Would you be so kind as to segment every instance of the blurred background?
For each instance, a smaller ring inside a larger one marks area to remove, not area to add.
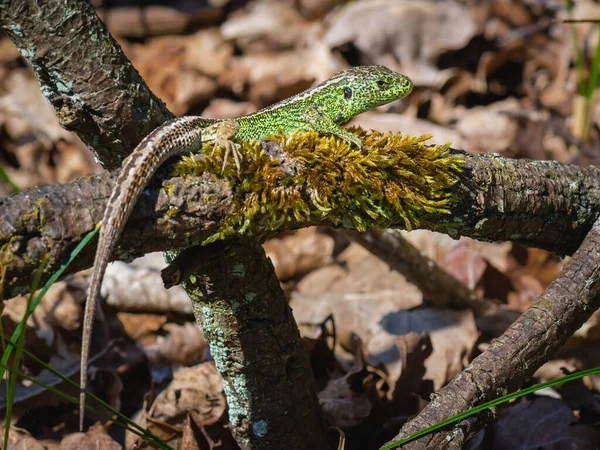
[[[96,11],[150,87],[176,115],[234,118],[284,99],[352,65],[381,64],[409,76],[416,86],[410,97],[356,117],[350,124],[385,131],[433,135],[431,143],[451,142],[453,148],[475,153],[498,153],[509,158],[546,159],[581,165],[598,165],[600,110],[595,102],[598,67],[600,5],[597,1],[523,0],[263,0],[95,1]],[[550,253],[507,243],[484,243],[420,230],[402,235],[479,296],[494,303],[494,314],[480,318],[472,311],[434,307],[404,276],[341,234],[328,229],[312,228],[276,236],[264,243],[312,353],[322,410],[328,422],[349,432],[349,448],[377,448],[426,402],[429,394],[443,386],[509,326],[559,273],[563,261]],[[153,253],[131,264],[113,263],[104,284],[107,343],[119,338],[120,357],[100,358],[93,363],[103,375],[95,386],[130,415],[140,410],[151,385],[158,391],[177,382],[183,366],[206,387],[199,397],[210,394],[216,401],[202,413],[210,438],[226,449],[238,448],[227,435],[224,396],[205,344],[195,324],[188,299],[180,289],[163,290],[159,274],[163,257]],[[85,174],[103,170],[77,136],[61,128],[29,67],[6,37],[0,35],[0,197],[43,184],[69,182]],[[540,448],[557,439],[569,443],[588,435],[590,448],[600,440],[600,379],[590,379],[586,388],[547,392],[542,403],[528,397],[529,408],[508,407],[498,421],[477,437],[472,448],[483,448],[484,437],[501,449],[526,441],[531,448]],[[77,366],[87,271],[55,284],[32,319],[26,343],[50,362],[60,359],[65,367]],[[28,396],[23,392],[16,402],[22,437],[58,442],[76,429],[72,408],[57,407],[49,395]],[[561,368],[580,370],[600,365],[600,330],[597,314],[536,374],[533,384],[563,375]],[[4,301],[1,324],[11,333],[27,302],[20,297]],[[522,430],[534,426],[547,432],[536,436]],[[331,348],[332,323],[335,327],[337,347]],[[577,418],[585,429],[565,426]]]

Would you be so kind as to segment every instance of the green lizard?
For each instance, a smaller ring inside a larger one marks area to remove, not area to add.
[[[178,154],[198,151],[202,143],[208,142],[225,149],[223,169],[226,165],[228,156],[232,154],[239,172],[241,161],[238,146],[233,140],[258,140],[281,131],[288,135],[297,130],[309,130],[337,136],[361,149],[363,144],[360,139],[342,128],[340,124],[361,113],[406,96],[412,91],[413,85],[409,78],[382,66],[362,66],[345,70],[316,86],[257,112],[234,119],[210,119],[190,116],[172,120],[153,131],[139,144],[125,161],[104,213],[84,315],[81,359],[80,428],[83,428],[88,362],[92,326],[98,297],[105,270],[115,244],[139,196],[159,166],[167,159]]]

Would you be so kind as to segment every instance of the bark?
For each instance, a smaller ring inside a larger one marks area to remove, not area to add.
[[[144,137],[160,124],[174,117],[162,101],[153,94],[103,24],[97,17],[93,6],[86,0],[41,0],[37,1],[3,0],[0,4],[0,26],[7,34],[35,72],[42,91],[55,110],[62,126],[75,133],[91,148],[105,168],[112,170],[120,167],[122,161],[137,144]]]
[[[531,247],[536,247],[552,251],[562,256],[573,253],[580,245],[599,213],[598,169],[590,166],[585,168],[574,165],[566,165],[553,161],[512,160],[493,155],[480,156],[481,160],[473,165],[472,160],[479,157],[464,155],[467,162],[461,181],[456,186],[459,202],[453,210],[452,215],[440,224],[433,224],[431,229],[446,233],[453,237],[466,235],[476,239],[490,241],[512,241]],[[522,214],[526,214],[527,218],[523,220]]]
[[[210,346],[211,353],[219,370],[223,376],[233,434],[241,448],[269,449],[280,450],[284,441],[287,449],[325,449],[333,447],[320,416],[319,407],[307,352],[304,348],[295,320],[269,260],[258,242],[250,240],[245,242],[235,241],[185,249],[162,274],[168,288],[180,280],[192,300],[195,317]]]
[[[448,384],[434,395],[431,402],[413,419],[406,424],[394,440],[402,439],[413,433],[472,407],[516,390],[572,336],[575,331],[580,328],[593,312],[600,307],[600,284],[598,267],[600,267],[600,220],[594,225],[579,249],[564,267],[561,273],[538,298],[534,304],[500,337],[492,342],[489,348]],[[481,428],[489,412],[476,418],[470,418],[441,432],[426,436],[403,446],[403,450],[413,450],[429,448],[441,449],[460,448],[466,440]]]
[[[453,237],[466,236],[488,241],[508,241],[549,250],[562,255],[571,253],[579,246],[598,214],[597,206],[600,202],[600,175],[595,168],[585,168],[548,161],[533,162],[507,159],[491,155],[471,155],[460,153],[465,162],[460,179],[453,188],[456,201],[449,214],[430,215],[422,219],[420,227],[448,234]],[[49,274],[101,217],[115,178],[103,175],[85,177],[66,185],[53,185],[27,190],[8,198],[0,199],[0,249],[8,247],[7,272],[7,297],[27,289],[31,282],[32,275],[45,253],[49,252],[51,259]],[[152,251],[182,248],[194,242],[199,242],[213,234],[222,218],[233,212],[235,188],[208,173],[198,177],[191,176],[154,181],[145,192],[124,232],[119,250],[112,258],[124,260]],[[94,247],[90,246],[66,274],[89,267],[92,263]],[[287,223],[287,229],[316,225],[332,225],[327,220],[313,218],[300,223]],[[264,143],[265,147],[273,154],[274,143]],[[211,196],[215,198],[207,204],[202,200]],[[169,213],[177,210],[175,218]],[[405,224],[396,223],[399,229]]]

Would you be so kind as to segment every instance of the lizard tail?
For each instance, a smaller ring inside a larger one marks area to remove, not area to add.
[[[189,116],[170,121],[155,130],[146,137],[125,160],[114,189],[110,197],[102,220],[94,266],[87,297],[84,315],[81,354],[79,429],[83,431],[87,381],[88,362],[95,311],[105,271],[113,249],[141,193],[160,165],[167,159],[177,154],[199,150],[203,128],[213,123],[210,119]]]

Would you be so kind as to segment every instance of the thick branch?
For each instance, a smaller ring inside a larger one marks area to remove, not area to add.
[[[466,169],[462,174],[461,181],[455,185],[460,200],[450,215],[438,224],[432,224],[431,228],[456,238],[462,235],[485,241],[511,241],[530,247],[535,247],[552,251],[562,256],[572,253],[578,248],[600,212],[600,175],[595,167],[583,167],[551,161],[512,160],[492,155],[473,156],[465,155]]]
[[[500,337],[492,342],[491,346],[479,356],[459,375],[435,395],[431,402],[419,415],[404,426],[395,440],[402,438],[478,404],[516,390],[545,362],[551,357],[600,305],[600,283],[599,279],[600,255],[600,221],[595,223],[580,248],[565,266],[557,279],[541,294],[533,305]],[[430,435],[405,445],[402,449],[449,448],[461,448],[463,443],[482,426],[478,420],[468,420],[443,432]]]
[[[452,188],[457,199],[449,214],[430,215],[421,219],[421,227],[447,233],[454,237],[463,235],[490,241],[512,241],[525,245],[543,248],[562,254],[573,252],[581,242],[597,215],[596,205],[600,204],[600,175],[596,169],[565,165],[555,162],[532,162],[507,159],[495,156],[460,154],[465,162],[460,181]],[[44,254],[49,251],[53,265],[49,267],[49,273],[100,219],[114,181],[106,175],[85,177],[69,184],[48,186],[24,191],[16,196],[0,199],[0,249],[9,249],[6,296],[10,296],[30,286],[32,273],[38,267]],[[234,210],[233,198],[237,189],[209,174],[201,176],[176,177],[150,185],[128,224],[115,259],[127,259],[146,252],[179,248],[206,239],[214,233],[223,219]],[[71,269],[69,273],[91,266],[94,248],[90,247]],[[286,223],[287,229],[315,225],[332,225],[326,219],[313,217],[301,223]],[[273,155],[273,144],[265,144]],[[404,223],[392,224],[402,229]]]
[[[181,280],[192,301],[196,319],[210,346],[211,353],[220,372],[223,376],[232,432],[241,449],[327,449],[333,447],[320,416],[319,406],[307,353],[303,346],[295,320],[269,260],[258,242],[252,239],[243,242],[233,241],[227,244],[219,243],[203,247],[195,247],[184,250],[162,274],[168,287]]]
[[[95,151],[98,158],[107,169],[116,169],[140,140],[165,121],[173,117],[162,101],[154,95],[123,53],[120,47],[97,16],[92,5],[86,0],[40,0],[36,1],[5,1],[0,3],[0,25],[34,70],[44,94],[54,107],[62,126],[77,133],[84,142]]]

